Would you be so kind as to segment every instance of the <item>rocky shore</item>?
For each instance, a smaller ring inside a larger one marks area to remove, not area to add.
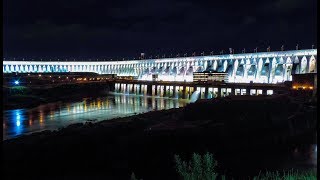
[[[262,97],[231,97],[209,100],[201,100],[184,108],[150,112],[142,114],[95,123],[75,124],[56,131],[46,131],[3,141],[4,164],[5,179],[129,179],[132,172],[138,177],[144,179],[179,179],[174,167],[174,155],[179,154],[183,157],[188,157],[195,152],[199,153],[210,152],[214,154],[218,162],[218,172],[225,174],[236,179],[257,175],[261,170],[280,170],[296,167],[293,161],[290,167],[284,167],[282,163],[288,155],[288,150],[297,145],[316,144],[316,107],[310,104],[294,102],[291,97],[284,96]]]

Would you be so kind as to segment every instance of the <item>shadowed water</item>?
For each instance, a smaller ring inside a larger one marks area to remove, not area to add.
[[[182,107],[186,105],[187,101],[183,100],[153,97],[128,95],[109,95],[105,97],[90,99],[84,99],[80,102],[66,103],[52,103],[44,105],[31,109],[22,109],[8,110],[3,112],[3,139],[8,139],[22,135],[45,130],[52,130],[64,127],[74,123],[95,122],[119,117],[123,117],[154,110],[158,110]]]

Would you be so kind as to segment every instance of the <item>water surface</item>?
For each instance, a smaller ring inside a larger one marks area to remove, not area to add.
[[[10,139],[24,134],[28,134],[45,130],[52,130],[61,128],[74,123],[84,123],[88,121],[94,122],[133,115],[137,113],[141,113],[150,111],[182,107],[187,104],[187,100],[141,96],[117,94],[114,94],[104,97],[89,99],[84,99],[78,102],[60,103],[53,103],[42,105],[32,109],[22,109],[8,110],[3,112],[3,135],[4,139]]]

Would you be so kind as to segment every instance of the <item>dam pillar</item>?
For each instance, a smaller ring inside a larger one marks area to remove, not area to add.
[[[182,98],[185,99],[186,97],[186,86],[184,84],[182,91]]]
[[[130,93],[135,94],[134,89],[134,84],[131,84],[130,89]]]
[[[160,87],[158,83],[155,87],[155,96],[160,96],[160,88],[159,90]]]
[[[265,89],[262,90],[262,95],[267,95],[267,90]]]
[[[221,87],[218,87],[217,96],[217,97],[221,97]]]
[[[138,85],[136,84],[134,84],[134,94],[138,95],[136,94],[138,94],[138,90],[136,89],[138,89]]]
[[[126,93],[127,91],[127,84],[123,84],[123,93]]]
[[[142,93],[142,85],[140,83],[138,86],[138,94],[141,95]]]
[[[246,90],[246,95],[250,95],[250,87],[247,87]]]
[[[230,95],[233,96],[235,95],[235,88],[233,86],[231,89]]]
[[[156,97],[158,94],[158,85],[156,83],[155,86],[154,93]]]
[[[147,95],[152,96],[152,85],[150,84],[145,86],[147,86]]]
[[[208,86],[206,86],[205,89],[205,99],[208,99],[208,95],[209,91],[208,93],[209,89],[208,91]]]
[[[123,84],[121,82],[119,85],[119,93],[123,93]]]
[[[163,97],[166,97],[167,93],[167,86],[165,84],[164,87]]]

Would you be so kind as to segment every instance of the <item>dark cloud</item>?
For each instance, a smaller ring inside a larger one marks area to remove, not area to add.
[[[256,17],[250,16],[246,16],[243,21],[244,26],[245,25],[252,24],[256,22]]]
[[[4,2],[4,55],[9,57],[34,56],[104,57],[111,58],[136,56],[143,51],[149,54],[188,52],[213,51],[218,52],[222,49],[232,47],[239,51],[243,48],[252,49],[257,46],[265,48],[269,45],[276,47],[286,44],[288,48],[294,48],[297,42],[303,48],[309,48],[316,43],[316,0],[298,0],[242,1],[200,1],[180,0],[176,1],[168,0],[159,1],[151,0],[140,0],[136,1],[122,0],[113,0],[109,1],[99,0],[53,0],[49,1],[33,0],[12,0]]]
[[[274,3],[276,9],[280,11],[293,11],[301,9],[307,5],[306,3],[305,5],[305,1],[297,0],[279,0]]]

